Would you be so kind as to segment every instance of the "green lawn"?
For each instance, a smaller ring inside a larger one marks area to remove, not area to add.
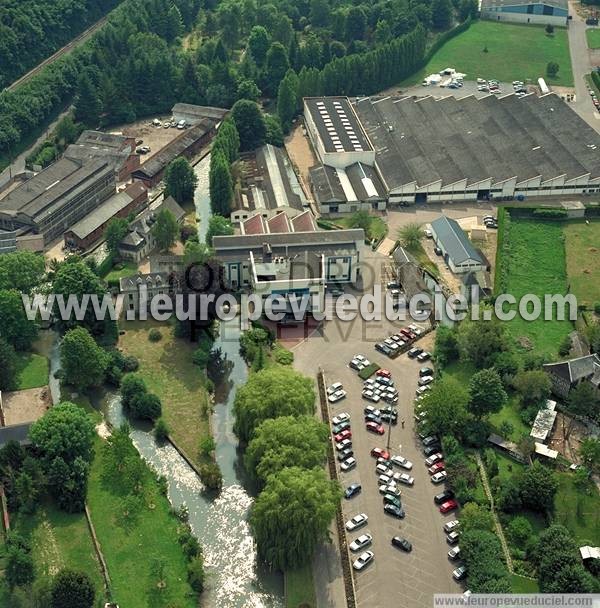
[[[596,49],[600,48],[600,29],[588,28],[590,29],[586,29],[586,35],[588,47],[591,49]]]
[[[523,435],[529,434],[530,430],[523,422],[520,416],[520,411],[518,398],[514,395],[509,397],[508,401],[498,413],[490,415],[489,420],[498,432],[503,422],[509,422],[513,427],[513,431],[509,437],[504,437],[516,443],[520,440]]]
[[[44,356],[33,353],[18,354],[17,376],[18,386],[18,390],[23,390],[47,386],[49,379],[49,360]]]
[[[133,262],[128,261],[126,262],[118,262],[113,268],[106,276],[105,279],[107,282],[112,281],[117,281],[122,278],[136,274],[138,271],[138,265]]]
[[[512,592],[516,594],[522,594],[539,593],[539,587],[536,580],[529,579],[516,574],[512,574],[511,577],[511,582]]]
[[[589,543],[596,547],[600,542],[600,496],[595,485],[591,482],[586,491],[579,491],[573,484],[574,477],[571,472],[556,473],[559,481],[559,489],[555,498],[555,522],[563,525],[569,529],[578,544]]]
[[[194,608],[199,605],[187,581],[187,566],[183,552],[177,540],[177,521],[170,511],[170,505],[166,497],[160,493],[153,474],[148,467],[143,467],[143,480],[144,490],[137,516],[126,522],[124,515],[126,493],[119,482],[109,475],[104,478],[101,451],[102,440],[97,439],[96,455],[91,468],[88,491],[88,504],[98,539],[107,564],[111,580],[114,601],[129,608],[165,608],[169,606],[180,608]],[[158,580],[165,580],[165,588],[159,589]],[[133,447],[133,457],[141,458]],[[163,574],[157,574],[160,565]]]
[[[474,365],[469,362],[461,361],[457,360],[446,365],[443,369],[443,373],[450,375],[467,388],[471,377],[477,370]]]
[[[365,230],[367,239],[378,241],[382,239],[387,235],[388,229],[387,225],[380,217],[370,216],[370,222],[369,227]],[[335,224],[338,224],[344,228],[352,228],[352,216],[350,216],[334,220]]]
[[[294,570],[285,571],[286,604],[287,608],[316,608],[316,599],[311,563],[301,568]]]
[[[544,294],[566,294],[568,286],[565,249],[561,222],[542,222],[531,219],[511,218],[509,233],[502,236],[508,240],[509,248],[508,257],[501,260],[507,269],[506,290],[518,300],[526,294],[534,294],[542,299],[542,312]],[[544,320],[542,315],[534,321],[526,321],[517,312],[516,318],[507,322],[510,333],[528,350],[555,357],[562,339],[574,328],[570,321]],[[516,307],[505,306],[505,310],[512,309],[516,311]]]
[[[583,220],[564,223],[563,232],[565,236],[566,264],[570,290],[577,297],[578,303],[592,307],[595,302],[600,302],[600,220],[594,220],[587,224]]]
[[[426,66],[401,84],[407,86],[418,83],[428,74],[437,73],[448,66],[466,74],[466,80],[474,80],[479,77],[507,82],[517,80],[537,82],[538,77],[544,77],[548,83],[564,86],[573,86],[573,78],[566,29],[556,27],[553,35],[546,34],[543,26],[512,24],[481,20],[473,23],[468,30],[451,39],[436,52]],[[557,77],[553,79],[546,76],[546,66],[551,60],[559,63],[559,72]]]
[[[119,346],[125,353],[136,356],[140,363],[139,373],[145,380],[149,389],[161,398],[163,406],[163,415],[169,427],[171,436],[190,458],[200,464],[199,446],[201,439],[209,434],[207,413],[208,401],[204,378],[200,368],[192,363],[192,355],[196,347],[186,340],[174,338],[172,326],[150,321],[146,322],[123,322],[120,327],[126,334],[119,336]],[[162,338],[159,342],[151,343],[148,338],[148,331],[153,328],[158,328],[162,334]]]

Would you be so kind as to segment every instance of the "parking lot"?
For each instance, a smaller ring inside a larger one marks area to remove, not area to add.
[[[372,545],[368,549],[374,552],[375,560],[362,571],[354,574],[358,606],[377,606],[430,607],[435,592],[461,592],[461,587],[453,581],[451,574],[456,565],[447,558],[448,546],[442,527],[445,522],[455,518],[455,514],[441,515],[433,500],[433,496],[444,489],[431,483],[415,428],[413,405],[420,367],[431,363],[421,363],[403,354],[392,360],[375,350],[374,344],[409,323],[372,322],[357,320],[353,322],[328,322],[320,334],[314,335],[294,347],[295,367],[314,378],[320,366],[324,371],[326,384],[341,381],[348,394],[346,398],[330,406],[331,417],[346,411],[351,417],[353,450],[357,460],[357,468],[339,475],[344,488],[355,482],[362,484],[362,492],[350,500],[343,500],[344,521],[361,512],[369,517],[368,525],[348,535],[349,542],[368,531],[373,537]],[[389,370],[399,392],[398,411],[398,424],[391,427],[390,453],[401,455],[414,463],[410,473],[416,479],[413,487],[398,485],[402,492],[401,499],[407,516],[401,521],[385,513],[375,471],[376,461],[369,453],[373,447],[386,447],[388,437],[366,432],[363,411],[368,402],[361,398],[363,382],[347,364],[357,352]],[[413,546],[412,552],[405,553],[391,546],[391,537],[399,535],[409,540]],[[369,251],[367,262],[372,270],[372,278],[378,281],[377,270],[387,259]],[[429,334],[416,344],[429,350],[432,345],[433,335]],[[352,562],[360,555],[360,551],[350,557]]]

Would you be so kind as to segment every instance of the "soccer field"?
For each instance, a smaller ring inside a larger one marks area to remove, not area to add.
[[[469,29],[453,38],[440,48],[425,67],[401,84],[406,86],[420,82],[426,75],[438,72],[448,66],[466,74],[466,80],[474,80],[478,77],[508,82],[516,80],[536,82],[539,77],[544,77],[548,83],[563,86],[573,86],[573,78],[568,43],[567,30],[563,28],[555,28],[553,35],[547,35],[543,26],[539,26],[499,23],[481,20],[473,23]],[[551,60],[559,64],[559,71],[556,78],[549,78],[546,74],[546,66]]]

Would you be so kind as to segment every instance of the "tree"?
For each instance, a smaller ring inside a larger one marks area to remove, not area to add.
[[[3,339],[17,350],[21,351],[29,349],[33,341],[37,336],[38,328],[36,324],[28,319],[23,304],[20,294],[15,289],[9,290],[0,290],[0,338]]]
[[[542,370],[532,370],[528,371],[522,371],[517,374],[512,382],[515,389],[519,394],[524,404],[529,405],[539,404],[547,399],[550,394],[551,388],[551,381],[547,373]]]
[[[401,227],[398,232],[398,238],[402,246],[408,249],[412,249],[413,250],[418,248],[421,240],[425,235],[425,234],[420,223],[410,223]]]
[[[40,286],[43,281],[45,272],[45,262],[43,256],[26,250],[0,255],[0,290],[14,289],[19,292],[30,294],[35,288]]]
[[[289,60],[285,47],[279,42],[273,42],[268,50],[266,60],[266,79],[267,89],[271,94],[275,94],[281,81],[290,67]]]
[[[382,45],[388,43],[392,37],[392,31],[389,22],[385,19],[379,19],[377,23],[375,30],[375,39],[378,45]]]
[[[547,74],[550,78],[555,78],[557,75],[559,71],[559,64],[556,62],[552,61],[547,64],[546,72]]]
[[[151,230],[154,238],[159,249],[163,251],[168,251],[176,242],[179,231],[179,227],[176,218],[170,210],[166,209],[162,209],[157,215],[155,223]]]
[[[109,361],[109,356],[95,341],[87,329],[80,327],[68,331],[64,336],[61,346],[61,366],[67,383],[81,390],[94,386],[98,386],[102,384]]]
[[[80,130],[75,123],[71,114],[66,114],[58,123],[54,131],[55,137],[58,143],[65,146],[73,142],[77,139]]]
[[[214,214],[226,217],[230,215],[231,211],[231,205],[233,198],[233,186],[231,173],[229,163],[221,150],[212,152],[211,157],[209,180],[209,186],[211,207]]]
[[[129,222],[124,218],[112,218],[106,228],[104,234],[107,247],[109,252],[113,254],[117,253],[120,243],[128,233],[129,229]]]
[[[478,4],[477,0],[460,0],[459,5],[459,17],[461,22],[466,20],[468,17],[475,18],[478,11]]]
[[[461,524],[461,532],[466,532],[472,530],[481,530],[492,531],[494,526],[493,518],[490,512],[484,507],[473,502],[469,502],[464,505],[461,511],[461,516],[460,520]]]
[[[312,381],[292,369],[284,367],[265,369],[251,375],[245,385],[238,389],[235,397],[234,408],[236,419],[234,429],[241,441],[247,442],[251,439],[257,426],[266,419],[282,416],[291,416],[312,415],[314,411],[315,394]]]
[[[62,569],[55,577],[53,581],[51,595],[51,608],[94,608],[95,592],[94,585],[86,573],[66,569]]]
[[[263,145],[266,137],[266,128],[263,115],[257,103],[247,100],[239,100],[234,105],[232,109],[232,117],[240,138],[240,150],[244,151],[253,150]]]
[[[48,469],[47,474],[48,485],[51,493],[57,502],[60,508],[67,512],[72,513],[80,512],[84,511],[87,491],[87,480],[89,472],[89,463],[80,457],[75,458],[73,462],[66,462],[63,458],[59,456],[52,461]]]
[[[189,240],[185,243],[184,250],[184,263],[186,267],[188,267],[193,264],[197,264],[201,265],[207,263],[211,257],[211,250],[206,244],[197,242],[193,240]]]
[[[508,534],[512,542],[518,547],[523,549],[526,547],[529,540],[533,534],[533,529],[531,524],[528,519],[522,516],[517,516],[511,520],[507,528]]]
[[[481,370],[472,376],[469,383],[469,389],[471,398],[468,407],[469,411],[477,418],[482,418],[490,414],[500,411],[508,398],[500,377],[496,370],[490,368]]]
[[[165,194],[171,196],[180,204],[187,202],[192,201],[194,197],[194,192],[198,183],[198,179],[191,165],[185,157],[178,157],[167,166],[165,174],[165,181],[166,187]]]
[[[453,17],[453,7],[450,0],[432,0],[431,8],[432,14],[432,23],[434,28],[439,30],[448,28],[451,26]]]
[[[87,70],[84,70],[81,74],[77,83],[77,92],[75,102],[75,119],[80,122],[89,127],[93,127],[97,126],[102,109],[100,98],[98,91]]]
[[[362,40],[364,38],[366,30],[367,22],[365,14],[361,7],[353,6],[347,11],[345,25],[345,38],[348,43],[358,40]]]
[[[0,391],[13,391],[17,386],[17,380],[16,376],[17,370],[17,357],[14,348],[4,338],[0,338]]]
[[[7,584],[11,590],[17,587],[29,585],[33,582],[35,575],[33,558],[30,553],[19,546],[9,545],[8,549],[4,574]]]
[[[461,357],[472,362],[476,367],[480,369],[488,367],[492,367],[495,359],[500,353],[508,349],[508,340],[504,326],[496,318],[490,321],[465,319],[460,325],[458,331],[458,344]]]
[[[277,147],[283,147],[284,143],[284,138],[281,123],[278,116],[270,114],[264,114],[264,120],[266,132],[266,143],[270,144]]]
[[[597,393],[590,382],[582,382],[570,391],[566,405],[568,411],[572,416],[567,436],[569,436],[573,425],[575,416],[589,418],[593,420],[597,415],[599,401]]]
[[[250,79],[244,79],[240,81],[237,90],[237,100],[244,99],[254,101],[258,101],[261,94],[261,91],[254,80]]]
[[[467,389],[452,376],[444,376],[432,385],[432,389],[427,393],[423,401],[423,407],[428,413],[428,428],[434,433],[442,435],[449,434],[459,436],[468,417],[467,408],[469,401],[469,395]]]
[[[527,467],[519,479],[519,487],[521,499],[523,506],[532,510],[540,512],[551,512],[554,507],[554,499],[558,486],[558,482],[554,473],[547,467],[543,465],[537,460],[531,466]]]
[[[130,407],[134,400],[147,392],[147,388],[145,382],[139,374],[130,373],[123,376],[120,388],[123,407],[126,409]]]
[[[307,470],[296,467],[284,469],[268,478],[266,486],[256,499],[250,514],[250,525],[257,543],[258,555],[274,569],[285,570],[302,566],[310,561],[318,543],[328,538],[328,529],[335,515],[340,494],[337,484],[329,479],[321,468]]]
[[[545,28],[546,33],[550,35],[554,33],[554,26],[550,24],[547,24]]]
[[[579,450],[579,455],[587,467],[594,473],[600,472],[600,440],[590,437],[582,440]]]
[[[209,223],[206,234],[206,244],[211,248],[213,244],[213,238],[216,236],[223,236],[232,235],[234,231],[230,221],[227,218],[220,215],[214,215],[209,219]]]
[[[322,28],[328,27],[331,16],[331,12],[328,0],[311,0],[310,5],[310,11],[309,16],[311,24],[315,27]]]
[[[248,40],[248,49],[257,66],[262,67],[264,66],[268,51],[271,43],[269,34],[263,26],[257,25],[252,28]]]
[[[467,531],[462,531],[462,515],[461,518],[461,535],[460,544],[461,552],[467,571],[467,584],[474,593],[511,593],[511,585],[509,575],[502,558],[502,548],[498,537],[490,531],[481,529],[474,529]]]
[[[139,419],[156,420],[162,415],[162,406],[160,398],[156,395],[152,393],[145,393],[134,398],[129,409],[130,413],[135,417]]]
[[[298,85],[298,78],[292,69],[286,75],[279,85],[277,103],[277,111],[283,130],[287,133],[291,127],[292,121],[296,114]]]
[[[41,453],[43,461],[48,465],[57,457],[61,457],[68,463],[73,462],[78,456],[86,462],[91,462],[93,451],[93,443],[95,435],[95,431],[93,423],[83,408],[69,402],[62,402],[46,412],[43,417],[32,424],[29,433],[29,437],[34,447]]]
[[[371,218],[369,212],[365,210],[359,210],[352,214],[349,221],[349,226],[353,228],[358,228],[363,229],[368,238],[369,231],[371,224]]]
[[[309,416],[301,416],[297,418],[290,416],[285,416],[266,420],[257,427],[245,453],[245,465],[252,477],[265,483],[270,475],[277,473],[292,463],[296,466],[306,469],[322,466],[326,457],[328,430],[324,424]]]
[[[457,332],[453,329],[444,325],[439,325],[436,331],[434,351],[434,357],[439,366],[443,367],[445,365],[457,359],[459,355],[458,347]]]

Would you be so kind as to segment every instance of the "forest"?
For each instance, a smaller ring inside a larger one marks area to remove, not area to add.
[[[168,111],[176,101],[230,107],[239,99],[260,100],[271,110],[268,99],[275,100],[284,129],[298,109],[298,100],[307,95],[332,94],[367,95],[395,84],[420,67],[428,44],[439,34],[471,15],[477,8],[475,0],[394,0],[351,2],[347,0],[274,0],[264,3],[253,0],[126,0],[111,13],[107,23],[91,40],[65,58],[61,58],[23,86],[0,94],[0,156],[17,149],[50,118],[75,99],[75,118],[91,128],[135,120],[140,117]],[[279,86],[285,78],[284,90]]]
[[[120,0],[4,0],[0,6],[0,90],[9,85],[29,70],[58,50],[116,6]]]

